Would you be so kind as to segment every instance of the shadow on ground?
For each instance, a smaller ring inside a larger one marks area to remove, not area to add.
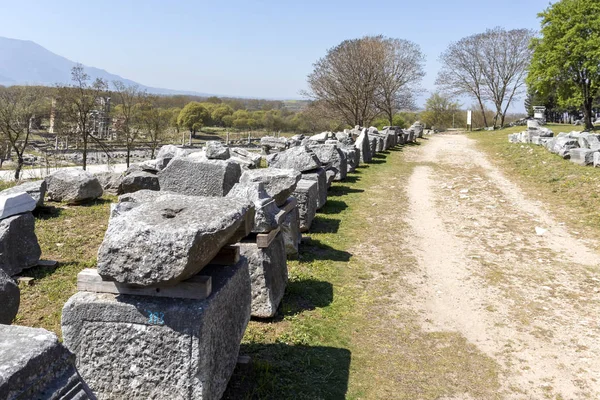
[[[300,280],[290,281],[286,289],[285,297],[283,298],[281,306],[275,319],[280,320],[287,316],[295,315],[305,311],[311,311],[320,308],[326,307],[333,302],[333,287],[331,283],[312,279],[302,279]]]
[[[326,260],[342,262],[348,262],[352,256],[352,254],[348,252],[335,249],[325,244],[314,238],[304,237],[300,247],[299,256],[299,260],[303,262],[309,262],[321,260]]]
[[[349,371],[351,359],[351,352],[346,349],[330,347],[314,346],[290,345],[281,343],[269,344],[248,343],[241,345],[240,354],[251,356],[251,363],[244,365],[239,363],[236,368],[223,397],[224,400],[251,399],[324,399],[341,400],[345,398],[348,387]]]

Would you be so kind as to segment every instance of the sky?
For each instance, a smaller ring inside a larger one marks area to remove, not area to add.
[[[234,96],[286,99],[302,98],[301,91],[306,89],[306,78],[313,68],[313,64],[330,49],[344,40],[370,35],[379,35],[410,40],[418,44],[426,57],[426,75],[422,86],[429,92],[435,91],[435,78],[440,67],[437,58],[451,42],[493,27],[539,29],[538,13],[548,7],[550,0],[471,0],[385,1],[347,0],[253,1],[111,0],[89,1],[75,0],[0,0],[0,36],[33,41],[53,52],[84,65],[97,67],[148,86]]]

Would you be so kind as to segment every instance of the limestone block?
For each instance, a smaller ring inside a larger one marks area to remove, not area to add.
[[[197,197],[172,193],[156,192],[158,194],[132,201],[123,201],[113,206],[106,234],[98,252],[97,272],[105,279],[142,286],[173,284],[186,279],[196,274],[213,259],[224,245],[228,244],[245,221],[246,213],[253,212],[253,205],[246,200],[235,198]]]
[[[122,190],[121,185],[123,178],[123,174],[119,173],[107,172],[100,173],[96,173],[95,175],[102,187],[105,194],[118,195],[122,194]]]
[[[241,169],[239,164],[228,160],[208,160],[201,157],[178,157],[171,160],[165,169],[158,173],[160,186],[161,190],[196,196],[216,196],[220,197],[225,196],[238,181],[241,175]]]
[[[594,155],[599,152],[596,150],[578,148],[574,148],[569,151],[570,161],[574,163],[582,166],[593,165],[594,163]]]
[[[297,258],[299,253],[299,246],[301,239],[299,216],[298,206],[296,206],[286,214],[281,224],[281,233],[283,237],[286,253],[288,258],[293,259]],[[291,197],[288,201],[296,202],[295,198]]]
[[[0,269],[0,324],[11,324],[17,314],[20,302],[20,291],[17,284],[4,270]]]
[[[251,316],[261,318],[270,318],[275,316],[280,302],[284,295],[286,286],[288,281],[288,275],[286,251],[282,233],[280,232],[273,240],[269,246],[265,248],[259,248],[256,243],[249,243],[243,242],[236,245],[240,247],[240,255],[246,258],[248,262],[252,297]]]
[[[6,218],[0,221],[0,269],[3,269],[10,276],[16,275],[25,269],[37,265],[41,254],[41,250],[35,232],[35,219],[30,212]]]
[[[122,178],[121,187],[121,193],[132,193],[141,190],[152,190],[156,191],[160,190],[159,178],[156,174],[144,171],[137,171],[129,174]]]
[[[207,159],[216,159],[225,160],[230,158],[230,152],[228,148],[222,145],[221,141],[207,141],[205,151]]]
[[[75,367],[73,355],[64,346],[59,343],[56,335],[43,329],[10,325],[0,325],[0,398],[9,400],[26,399],[96,399],[85,382],[80,377]]]
[[[295,189],[298,182],[302,177],[301,173],[293,169],[267,168],[262,168],[258,169],[244,171],[240,179],[240,183],[257,182],[263,183],[264,188],[269,196],[273,197],[277,205],[280,206],[284,204]]]
[[[327,201],[327,191],[328,189],[327,174],[324,168],[319,168],[313,172],[307,173],[302,173],[302,179],[313,181],[317,182],[317,210],[321,209],[325,205]],[[336,175],[334,170],[327,170],[332,172],[335,178]]]
[[[26,193],[30,195],[36,202],[36,207],[40,207],[44,205],[44,200],[47,188],[45,180],[38,180],[36,181],[25,182],[8,189],[6,189],[0,192],[0,196],[3,196],[20,193]]]
[[[277,228],[279,224],[277,217],[281,210],[277,206],[275,200],[265,191],[263,182],[245,182],[243,183],[237,183],[227,195],[226,197],[234,197],[244,199],[253,203],[255,208],[254,223],[252,229],[252,233],[264,233],[269,232]]]
[[[360,134],[357,139],[355,144],[356,148],[360,150],[360,162],[365,163],[371,162],[372,158],[372,154],[370,148],[368,133],[365,128]]]
[[[102,196],[103,190],[97,178],[87,171],[79,170],[66,169],[57,171],[46,177],[48,199],[55,201],[66,202],[72,204],[76,204],[87,201],[93,200]]]
[[[16,215],[32,211],[36,208],[37,204],[35,200],[26,192],[19,192],[16,193],[0,195],[0,220]]]
[[[316,213],[317,208],[318,190],[318,186],[317,182],[304,179],[301,179],[298,183],[293,195],[298,200],[298,206],[300,222],[300,231],[305,232],[309,230]]]
[[[79,371],[95,393],[102,399],[219,399],[223,395],[237,362],[240,344],[250,317],[251,287],[247,260],[243,258],[234,266],[209,266],[202,273],[212,277],[212,294],[204,300],[178,299],[158,297],[119,295],[80,292],[71,297],[64,306],[62,316],[62,328],[65,345],[77,356],[76,364]]]
[[[296,146],[282,152],[269,155],[267,159],[268,166],[273,168],[294,169],[303,172],[313,170],[322,166],[317,156],[306,146]]]
[[[335,180],[340,181],[346,178],[347,174],[347,159],[345,153],[336,146],[338,145],[330,144],[311,145],[310,148],[317,156],[322,165],[327,169],[331,169],[336,173]]]

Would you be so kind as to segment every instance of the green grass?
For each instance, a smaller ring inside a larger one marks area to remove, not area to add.
[[[511,180],[515,181],[530,197],[541,200],[554,211],[560,221],[565,222],[574,229],[595,234],[599,233],[600,221],[600,169],[589,167],[582,167],[549,152],[542,146],[530,144],[508,143],[507,134],[522,131],[524,127],[517,127],[491,132],[479,132],[468,135],[476,140],[479,148],[484,151],[498,164]],[[547,125],[556,133],[582,129],[571,125]]]

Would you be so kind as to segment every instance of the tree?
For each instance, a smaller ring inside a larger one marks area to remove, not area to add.
[[[78,64],[71,69],[71,78],[73,83],[69,86],[59,86],[57,89],[57,94],[60,101],[60,114],[63,121],[62,126],[70,132],[80,137],[83,144],[83,151],[82,158],[84,171],[87,167],[87,157],[88,141],[97,139],[93,137],[93,125],[94,113],[100,106],[99,102],[107,87],[107,83],[101,79],[97,79],[90,85],[90,77],[84,71],[83,65]]]
[[[211,118],[213,122],[219,125],[223,125],[223,117],[234,114],[233,113],[233,109],[229,106],[224,104],[225,105],[221,105],[213,110],[211,114]]]
[[[197,131],[201,129],[209,119],[210,115],[208,111],[201,103],[197,102],[190,102],[183,108],[179,114],[178,119],[178,125],[187,129],[188,129],[191,135],[195,135]]]
[[[386,39],[384,43],[386,47],[385,52],[385,58],[382,67],[382,72],[375,99],[377,108],[387,116],[390,125],[393,125],[393,118],[395,113],[402,109],[415,109],[414,103],[415,93],[419,91],[418,85],[425,75],[424,68],[425,57],[416,43],[401,39]]]
[[[437,92],[434,93],[426,100],[425,111],[421,113],[421,119],[426,125],[440,130],[444,130],[449,127],[452,126],[457,114],[460,110],[460,106],[458,103],[454,102],[448,97]]]
[[[600,92],[600,4],[597,0],[562,0],[551,5],[539,15],[541,19],[541,37],[532,40],[533,56],[527,81],[529,87],[544,95],[556,92],[558,103],[564,107],[576,105],[583,108],[585,129],[593,129],[592,118],[592,109],[594,100]]]
[[[157,147],[165,139],[165,135],[171,123],[172,117],[172,111],[168,109],[163,109],[158,106],[158,97],[153,95],[148,95],[141,106],[140,121],[147,138],[149,140],[151,149],[151,158],[154,158]]]
[[[15,180],[19,180],[21,171],[24,164],[24,154],[29,144],[31,132],[31,122],[35,114],[39,109],[41,100],[39,90],[31,87],[12,87],[6,88],[2,87],[0,90],[0,133],[3,138],[2,142],[6,141],[14,152],[17,158],[17,166],[15,170]]]
[[[113,84],[117,100],[117,106],[115,107],[117,122],[115,125],[118,137],[124,142],[126,149],[126,166],[130,167],[130,155],[139,137],[141,121],[140,118],[140,107],[146,95],[145,91],[141,91],[137,85],[127,86],[119,81],[114,81]]]
[[[318,101],[349,125],[367,125],[379,112],[375,104],[375,99],[381,79],[385,57],[385,45],[383,36],[367,36],[360,39],[346,40],[337,46],[329,50],[326,55],[314,64],[314,70],[308,77],[309,92],[305,94],[314,100]]]

